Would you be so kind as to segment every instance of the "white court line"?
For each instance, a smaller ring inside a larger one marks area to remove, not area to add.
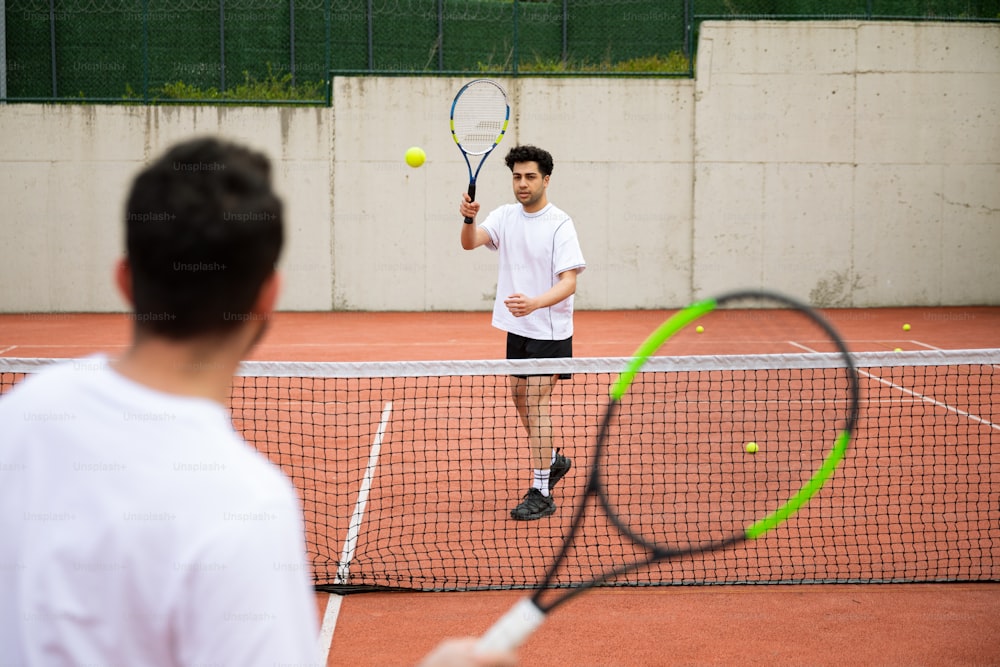
[[[1000,425],[996,424],[976,415],[901,386],[861,369],[856,369],[859,375],[879,382],[904,394],[941,408],[993,429],[1000,431]],[[787,341],[792,345],[800,348],[808,352],[814,352],[816,351],[793,341]],[[918,344],[920,344],[916,341],[909,341]]]
[[[797,347],[809,353],[815,353],[816,350],[804,345],[798,343],[794,341],[786,341],[790,346]]]
[[[319,652],[323,660],[322,664],[325,665],[329,663],[329,654],[343,598],[343,596],[335,594],[330,594],[327,603],[319,635]]]
[[[901,386],[858,368],[858,373],[864,377],[878,381],[884,385],[908,395],[961,416],[965,417],[970,420],[1000,431],[1000,425],[996,424],[976,415]]]
[[[5,348],[1,349],[0,350],[0,354],[4,354],[18,347],[17,345],[12,345]]]
[[[356,548],[365,509],[378,460],[384,435],[392,410],[392,402],[387,402],[384,407],[378,429],[372,443],[369,460],[349,526],[348,533],[345,540],[334,584],[347,584],[349,577],[349,570]]]
[[[32,348],[91,348],[96,347],[92,344],[75,344],[69,343],[47,344],[41,344],[32,343],[20,345],[21,347]],[[101,349],[108,348],[125,348],[129,346],[129,343],[117,344],[106,344],[102,343],[100,346]],[[12,347],[18,347],[17,345]]]

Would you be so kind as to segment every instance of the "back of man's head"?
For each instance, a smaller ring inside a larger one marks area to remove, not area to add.
[[[126,252],[132,275],[132,287],[137,331],[177,340],[227,333],[246,320],[265,280],[273,273],[283,242],[282,202],[272,189],[268,158],[237,145],[213,139],[196,139],[175,146],[136,176],[126,206]]]

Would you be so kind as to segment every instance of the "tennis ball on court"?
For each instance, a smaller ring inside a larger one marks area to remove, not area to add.
[[[902,352],[902,348],[896,347],[894,350],[894,352]]]
[[[405,154],[405,160],[408,165],[413,168],[418,168],[425,162],[426,156],[424,150],[415,146],[408,149]]]
[[[908,331],[911,329],[911,325],[909,323],[905,323],[901,326],[904,331]]]
[[[696,328],[696,332],[698,333],[702,333],[704,332],[704,328],[702,325],[698,325]]]
[[[745,449],[747,453],[756,453],[758,450],[758,446],[756,442],[750,442],[746,444]]]

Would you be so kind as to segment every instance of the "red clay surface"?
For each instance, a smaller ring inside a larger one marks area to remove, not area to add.
[[[253,360],[322,361],[465,359],[492,359],[503,355],[504,334],[490,327],[490,314],[485,312],[347,313],[277,313],[267,336],[252,356]],[[1000,347],[1000,307],[952,307],[927,309],[840,309],[823,311],[855,351],[989,348]],[[99,351],[115,352],[127,345],[130,321],[122,314],[28,314],[0,314],[0,355],[10,357],[69,357]],[[673,311],[584,311],[576,313],[575,356],[630,356],[640,342]],[[703,337],[702,344],[711,344],[712,336]],[[910,331],[902,331],[904,322],[912,325]]]
[[[967,584],[817,585],[801,586],[709,586],[594,590],[559,608],[521,650],[522,665],[669,665],[1000,665],[1000,583]],[[320,361],[447,359],[487,359],[502,356],[503,334],[489,327],[489,313],[279,313],[253,359]],[[343,598],[327,665],[413,665],[443,637],[479,634],[524,593],[366,593]],[[854,350],[991,348],[1000,346],[1000,308],[842,310],[825,311]],[[115,355],[127,345],[130,322],[124,315],[0,314],[0,355],[10,357],[71,357],[102,351]],[[577,313],[575,356],[625,356],[670,313],[663,311]],[[689,340],[689,354],[717,345],[721,338],[707,336]],[[317,594],[320,614],[326,609],[327,595]]]
[[[688,587],[645,589],[605,589],[589,592],[557,609],[519,651],[522,665],[571,665],[577,667],[658,667],[668,665],[824,666],[865,665],[888,667],[994,665],[1000,663],[1000,584],[897,584],[893,585],[841,585]],[[484,593],[371,593],[344,598],[328,665],[372,665],[382,667],[414,664],[445,636],[480,633],[522,596],[514,592]]]

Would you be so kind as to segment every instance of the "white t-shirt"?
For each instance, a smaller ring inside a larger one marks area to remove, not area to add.
[[[573,335],[573,295],[550,307],[536,310],[523,318],[514,317],[504,304],[504,299],[513,294],[520,293],[533,297],[540,295],[557,283],[559,274],[571,269],[582,272],[586,266],[572,219],[563,211],[551,204],[536,213],[525,213],[521,204],[512,204],[498,207],[488,215],[481,227],[487,231],[491,240],[487,247],[499,252],[499,265],[497,291],[493,312],[493,327],[536,340],[563,340]]]
[[[135,383],[114,372],[102,355],[65,363],[24,380],[0,401],[0,663],[14,665],[107,665],[138,666],[318,664],[316,604],[304,548],[302,515],[293,486],[279,470],[237,436],[225,409],[213,401],[164,394]]]

